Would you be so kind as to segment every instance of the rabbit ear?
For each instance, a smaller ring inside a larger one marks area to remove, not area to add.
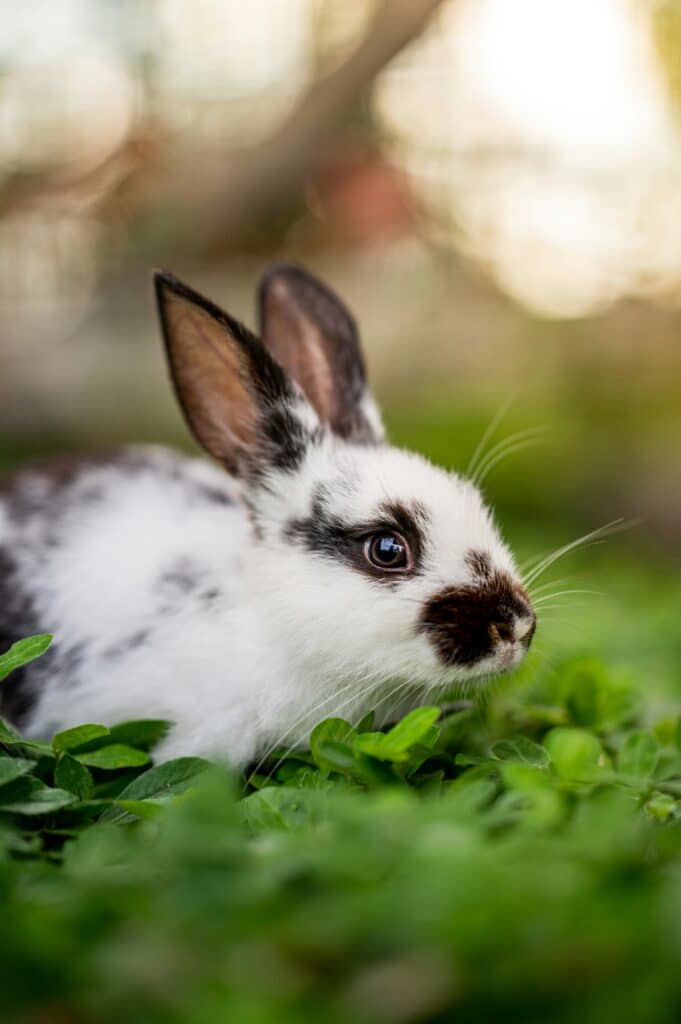
[[[340,299],[325,285],[302,268],[288,264],[275,264],[262,278],[259,291],[259,317],[261,334],[266,345],[302,390],[322,421],[341,437],[360,443],[377,443],[383,439],[383,430],[377,410],[367,388],[365,367],[355,320]]]
[[[231,472],[249,477],[269,467],[293,470],[300,464],[315,426],[319,427],[316,416],[261,341],[246,328],[208,300],[167,273],[158,271],[154,276],[158,307],[173,385],[188,425],[199,444]]]

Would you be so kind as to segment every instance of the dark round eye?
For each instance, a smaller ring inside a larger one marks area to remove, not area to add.
[[[364,546],[364,553],[367,560],[375,568],[385,571],[395,571],[410,568],[411,556],[407,543],[400,534],[386,531],[374,534],[366,539]]]

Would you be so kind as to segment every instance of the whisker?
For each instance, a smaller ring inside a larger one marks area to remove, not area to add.
[[[576,578],[575,575],[565,577],[549,581],[539,585],[540,586],[528,590],[530,597],[534,599],[535,596],[540,594],[552,586],[556,586],[561,584],[570,582]]]
[[[475,479],[476,486],[480,487],[493,469],[501,462],[512,455],[522,451],[546,442],[547,440],[545,436],[538,435],[534,437],[529,437],[522,441],[520,440],[513,444],[506,447],[495,454],[495,458],[488,457],[479,471]]]
[[[245,781],[245,786],[249,785],[253,778],[259,771],[269,758],[274,751],[283,744],[300,725],[304,722],[306,718],[313,715],[327,704],[356,686],[355,680],[330,694],[317,704],[310,709],[306,709],[304,713],[299,716],[284,734],[275,741],[266,751],[262,756]]]
[[[534,606],[536,607],[540,606],[546,602],[569,595],[581,594],[588,595],[605,596],[604,592],[590,589],[568,589],[551,594],[545,595],[533,601]]]
[[[616,533],[631,527],[633,523],[627,523],[624,519],[620,518],[594,530],[559,548],[547,556],[536,565],[523,580],[525,587],[529,586],[555,562],[569,553],[592,542],[596,542]]]
[[[548,428],[544,426],[527,428],[515,432],[507,437],[503,438],[492,446],[483,458],[479,459],[474,471],[470,478],[473,482],[477,482],[485,468],[489,460],[494,459],[497,454],[502,451],[520,441],[544,435],[548,432]]]
[[[495,413],[482,435],[471,457],[466,470],[466,476],[472,479],[478,463],[484,452],[485,446],[492,436],[508,412],[512,404],[515,399],[515,395],[511,395]]]
[[[354,701],[358,702],[368,695],[374,688],[378,688],[384,684],[384,680],[380,679],[371,683],[366,687],[350,697],[339,705],[333,709],[337,717],[342,710]],[[296,743],[292,743],[285,751],[265,777],[265,782],[269,781],[289,755],[296,748]],[[313,711],[307,713],[298,720],[295,726],[291,728],[285,736],[279,741],[274,749],[277,749],[298,725],[300,725],[305,718],[311,716],[319,708],[319,704]],[[410,679],[406,683],[396,689],[395,694],[406,687],[404,686],[412,684]],[[341,692],[346,692],[349,687],[345,687]]]

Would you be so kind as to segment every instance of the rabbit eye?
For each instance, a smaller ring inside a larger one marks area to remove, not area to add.
[[[366,559],[374,568],[384,571],[399,571],[411,568],[412,560],[409,548],[403,537],[398,533],[386,531],[374,534],[366,539],[364,546],[364,554]]]

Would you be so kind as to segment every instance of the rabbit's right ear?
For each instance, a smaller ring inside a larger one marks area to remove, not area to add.
[[[241,324],[211,302],[166,272],[157,272],[154,277],[158,308],[173,386],[188,425],[201,446],[233,474],[255,477],[268,468],[295,469],[301,462],[308,444],[320,421],[260,340]]]
[[[378,411],[367,387],[366,372],[357,328],[354,318],[340,298],[319,279],[300,266],[281,263],[271,267],[261,280],[259,292],[259,319],[262,338],[280,364],[301,389],[321,420],[338,436],[357,443],[372,444],[382,442],[384,434]]]

